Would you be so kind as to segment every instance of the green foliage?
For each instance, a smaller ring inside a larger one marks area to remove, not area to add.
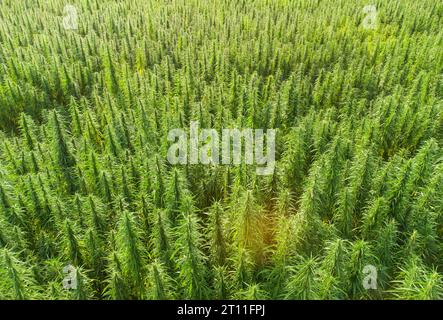
[[[74,1],[78,12],[78,30],[67,30],[62,25],[64,2],[60,0],[0,1],[0,298],[11,299],[443,299],[443,52],[442,48],[443,2],[432,0],[377,1],[377,28],[368,30],[362,26],[364,1],[264,0],[238,1],[162,1],[158,0]],[[244,161],[239,165],[170,164],[167,160],[168,132],[179,127],[188,132],[190,121],[199,121],[200,128],[277,129],[275,172],[263,177]],[[64,267],[70,264],[76,269],[77,289],[63,289]],[[364,288],[367,265],[377,267],[377,289]]]

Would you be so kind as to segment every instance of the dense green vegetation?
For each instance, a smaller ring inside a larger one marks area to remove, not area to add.
[[[78,30],[65,30],[62,23],[65,0],[0,1],[0,298],[7,299],[443,299],[443,2],[432,0],[372,1],[377,8],[377,28],[362,28],[366,1],[340,0],[207,0],[71,0],[78,11]],[[277,128],[276,170],[272,176],[257,176],[254,166],[170,165],[166,160],[168,130],[187,127],[194,119],[206,128]],[[64,267],[71,263],[77,270],[78,289],[63,289]],[[365,265],[377,267],[377,289],[364,289]]]

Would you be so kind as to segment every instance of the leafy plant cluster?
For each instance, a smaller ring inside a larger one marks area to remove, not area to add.
[[[286,0],[172,0],[71,1],[78,11],[78,30],[65,30],[62,25],[64,1],[59,0],[1,1],[0,8],[0,298],[9,299],[443,299],[443,49],[443,2],[433,0],[373,1],[377,8],[377,28],[368,30],[362,27],[364,1]],[[273,176],[257,176],[253,166],[170,165],[166,160],[168,130],[187,127],[195,119],[202,128],[277,128],[276,167]],[[77,290],[63,289],[63,268],[70,263],[76,268]],[[377,290],[364,289],[365,265],[377,267]]]

